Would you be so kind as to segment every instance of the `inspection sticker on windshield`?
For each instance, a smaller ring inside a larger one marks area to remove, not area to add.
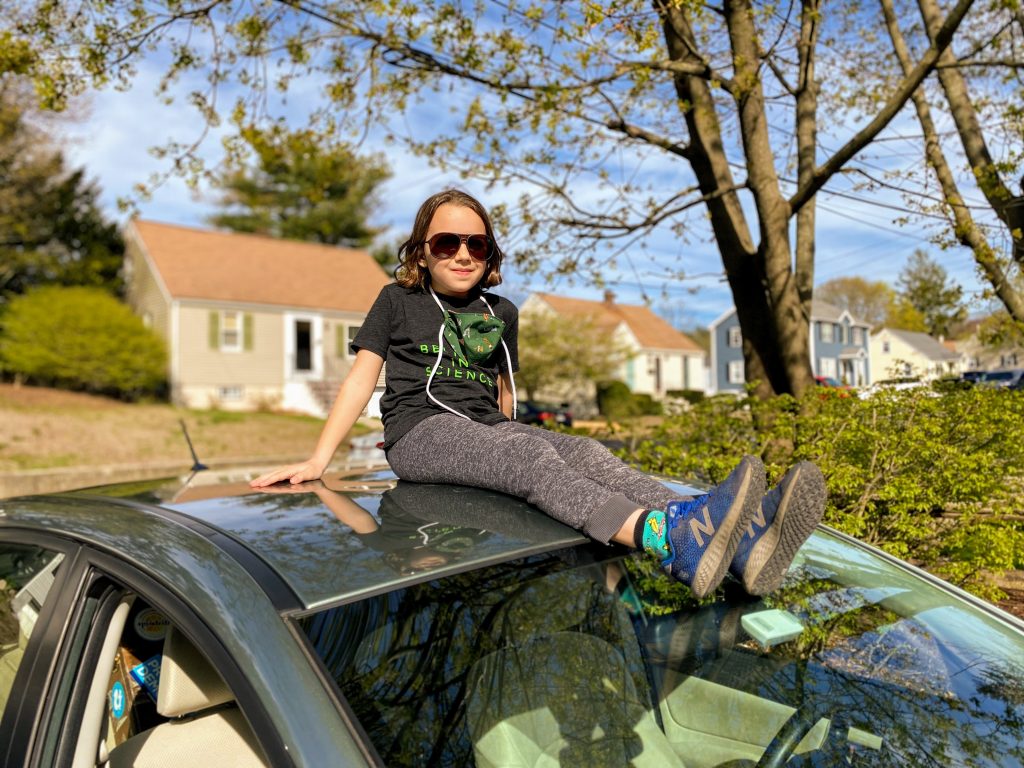
[[[130,671],[131,676],[150,697],[156,703],[159,685],[161,662],[162,657],[159,653],[148,660],[133,667]]]

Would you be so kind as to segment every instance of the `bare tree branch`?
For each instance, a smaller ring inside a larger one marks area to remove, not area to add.
[[[911,97],[937,63],[941,55],[949,46],[957,29],[974,0],[959,0],[933,38],[929,49],[906,77],[884,106],[869,123],[817,169],[810,181],[801,185],[789,200],[790,207],[795,211],[801,207],[840,169],[886,127]]]

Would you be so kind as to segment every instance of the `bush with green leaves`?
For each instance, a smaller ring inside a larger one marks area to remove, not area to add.
[[[0,316],[0,370],[30,383],[80,390],[132,399],[161,393],[166,387],[166,352],[164,342],[123,304],[99,288],[50,286],[36,289],[10,299]]]
[[[666,390],[666,396],[671,399],[681,399],[686,401],[692,405],[703,400],[706,398],[706,394],[703,390],[687,389],[679,389],[677,390]]]
[[[598,383],[597,388],[598,407],[601,414],[609,419],[622,419],[645,415],[661,415],[663,411],[663,405],[648,394],[634,394],[623,381],[614,380]]]
[[[816,390],[800,401],[785,396],[765,401],[720,395],[705,400],[683,415],[667,419],[654,437],[640,444],[627,458],[646,470],[715,484],[722,481],[743,454],[761,455],[774,482],[795,460],[811,459],[821,467],[830,489],[825,522],[898,556],[919,563],[958,584],[990,597],[997,594],[988,574],[1020,566],[1024,543],[1024,393],[979,388],[938,390],[921,388],[913,390],[881,392],[866,399],[846,396],[842,391]]]

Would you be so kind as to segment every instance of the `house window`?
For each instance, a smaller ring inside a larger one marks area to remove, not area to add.
[[[739,326],[733,326],[727,329],[727,346],[731,348],[739,348],[742,344],[742,334]]]
[[[820,326],[820,334],[822,342],[830,343],[833,342],[834,334],[834,326],[829,323],[822,323]]]
[[[243,387],[239,385],[233,385],[229,386],[219,386],[218,396],[221,401],[240,401],[243,397]]]
[[[354,358],[355,354],[351,350],[351,344],[354,340],[361,326],[343,325],[340,324],[336,326],[336,356],[341,357]]]
[[[859,327],[854,327],[852,330],[852,343],[857,346],[862,346],[864,342],[864,336],[863,329]]]
[[[345,349],[346,356],[351,357],[355,356],[351,349],[351,345],[362,326],[355,326],[351,325],[347,327],[347,342]]]
[[[882,350],[883,354],[890,354],[891,350],[891,346],[890,341],[886,340],[882,342]]]
[[[727,369],[727,383],[742,384],[744,381],[744,363],[741,359],[736,361],[729,361]]]
[[[237,352],[242,350],[242,313],[237,311],[221,311],[220,336],[220,350],[227,352]]]
[[[835,358],[820,358],[818,375],[823,377],[838,378],[837,373],[837,366]]]

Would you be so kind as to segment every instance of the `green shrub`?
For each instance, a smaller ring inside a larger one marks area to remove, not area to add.
[[[613,381],[601,382],[597,384],[597,396],[599,412],[608,419],[618,419],[627,418],[638,415],[632,393],[627,385],[623,381]]]
[[[638,415],[663,415],[663,407],[661,403],[648,394],[637,393],[632,395],[634,408]]]
[[[99,288],[48,286],[36,289],[11,299],[0,318],[0,369],[32,383],[80,390],[132,399],[162,392],[166,385],[166,353],[163,341],[123,304]]]
[[[922,388],[900,391],[884,391],[866,400],[854,397],[820,397],[815,390],[800,402],[785,396],[768,401],[711,397],[679,417],[666,419],[659,432],[627,457],[650,471],[718,484],[745,452],[764,457],[771,480],[777,480],[793,461],[813,459],[825,474],[830,490],[825,522],[901,557],[916,561],[959,584],[990,597],[995,591],[986,580],[988,572],[1012,568],[1024,546],[1024,532],[1012,521],[1024,506],[1024,393],[977,388],[938,391]]]
[[[680,390],[669,390],[665,393],[669,398],[685,400],[693,405],[700,402],[706,398],[706,394],[703,390],[685,389]]]
[[[661,403],[648,394],[633,394],[625,383],[617,380],[597,383],[597,396],[599,412],[608,419],[621,419],[645,415],[662,415],[664,411]]]

